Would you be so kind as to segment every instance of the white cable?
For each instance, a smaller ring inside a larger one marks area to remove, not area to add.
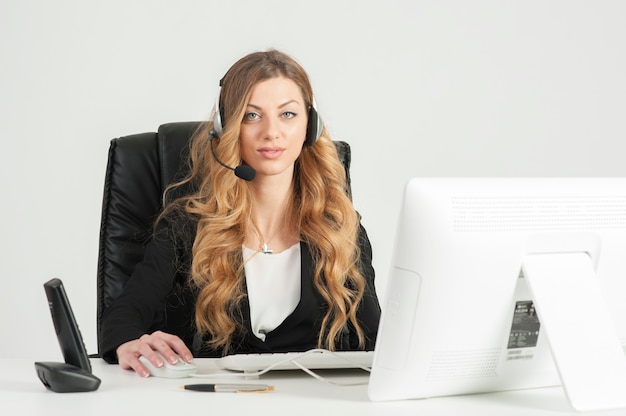
[[[367,385],[369,382],[348,383],[344,383],[332,381],[321,376],[316,373],[310,369],[302,365],[298,361],[293,361],[293,364],[297,366],[306,373],[310,375],[320,381],[324,382],[328,384],[342,386],[350,386]]]

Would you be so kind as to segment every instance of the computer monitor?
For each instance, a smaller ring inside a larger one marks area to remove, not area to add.
[[[626,359],[624,355],[626,338],[626,178],[413,178],[406,185],[399,217],[392,262],[384,299],[368,392],[372,401],[412,399],[562,385],[573,407],[580,410],[626,407]]]

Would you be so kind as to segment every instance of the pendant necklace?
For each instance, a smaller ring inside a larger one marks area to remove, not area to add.
[[[262,244],[258,252],[262,252],[264,254],[273,254],[273,249],[269,248],[268,244],[271,243],[271,242],[281,229],[283,227],[279,227],[271,238],[265,242],[261,233],[259,229],[253,221],[251,221],[251,222],[255,229],[257,236],[257,237]]]
[[[272,249],[268,247],[266,243],[264,243],[261,248],[261,252],[265,254],[272,254],[273,252],[273,250]]]

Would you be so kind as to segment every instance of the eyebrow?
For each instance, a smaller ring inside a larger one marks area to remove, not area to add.
[[[292,99],[278,106],[278,108],[282,108],[292,103],[298,104],[298,101],[294,99]],[[262,110],[263,109],[259,106],[251,103],[248,103],[247,106],[249,107],[253,107],[253,108],[258,110]]]

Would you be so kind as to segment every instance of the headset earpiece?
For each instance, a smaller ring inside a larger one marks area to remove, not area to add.
[[[309,146],[313,146],[322,133],[323,127],[322,122],[315,107],[311,105],[308,112],[308,118],[307,131],[306,136],[305,145]]]
[[[219,87],[215,103],[213,117],[213,129],[215,133],[218,138],[222,136],[223,130],[223,109],[220,105],[220,100],[222,80],[220,80],[220,87]]]

